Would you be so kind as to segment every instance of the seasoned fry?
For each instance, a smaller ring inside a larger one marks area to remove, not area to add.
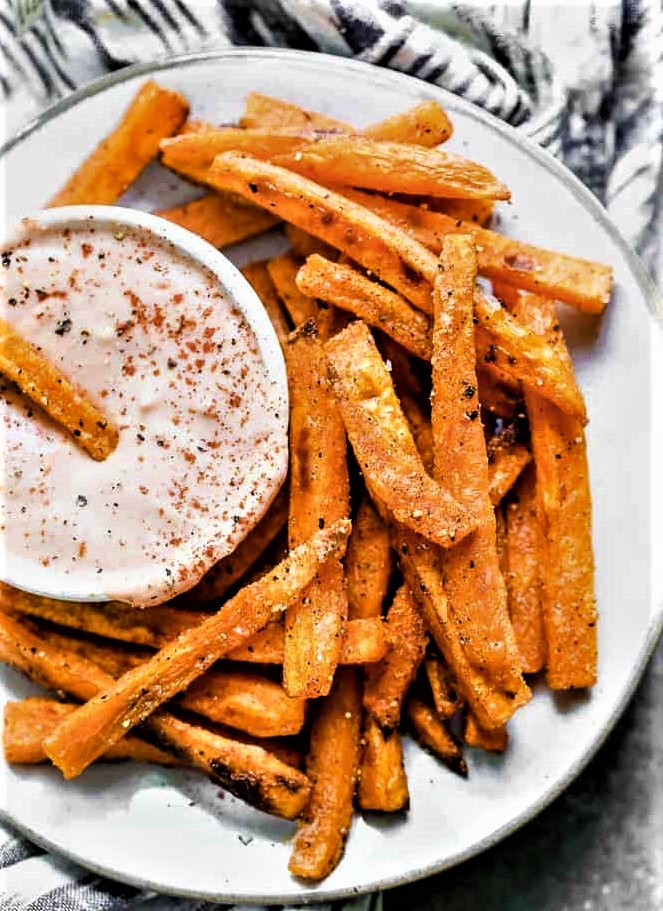
[[[74,712],[77,708],[76,704],[60,702],[53,698],[31,697],[18,702],[8,702],[5,707],[3,722],[3,744],[5,760],[13,764],[41,764],[49,761],[43,746],[44,740],[50,736],[60,722]],[[129,759],[140,762],[152,762],[162,765],[171,766],[180,764],[174,756],[130,734],[105,753],[101,758],[105,760],[122,760]]]
[[[291,552],[290,556],[264,577],[243,589],[219,611],[166,646],[145,664],[133,669],[83,706],[60,726],[46,744],[47,753],[66,777],[73,777],[81,772],[113,743],[118,742],[130,729],[150,716],[158,706],[185,689],[218,659],[240,645],[263,627],[274,614],[287,608],[313,578],[318,568],[328,560],[338,559],[344,552],[351,523],[340,521],[319,532],[307,542]]]
[[[162,87],[150,80],[142,85],[114,131],[109,134],[84,162],[55,197],[50,200],[49,207],[86,204],[110,205],[114,203],[135,180],[159,151],[159,144],[162,139],[175,133],[183,122],[188,112],[188,103],[180,94]]]
[[[286,224],[284,229],[286,236],[290,243],[294,253],[304,259],[313,254],[317,254],[325,257],[328,259],[334,259],[336,252],[334,248],[305,231],[291,224]]]
[[[386,735],[375,720],[368,716],[365,722],[362,735],[363,749],[359,773],[357,792],[358,803],[361,809],[368,811],[391,813],[407,810],[409,806],[409,788],[403,762],[403,753],[401,739],[397,730]]]
[[[532,459],[531,451],[523,444],[516,443],[510,446],[496,448],[489,458],[489,492],[491,502],[495,507],[512,488],[523,471]]]
[[[402,393],[400,399],[402,408],[412,432],[419,453],[427,473],[433,475],[434,444],[430,413],[425,413],[418,400],[406,393]]]
[[[474,345],[473,299],[476,270],[476,256],[472,239],[466,236],[453,236],[446,239],[441,256],[441,269],[434,291],[435,320],[433,338],[433,382],[432,419],[435,448],[434,474],[467,509],[474,508],[479,522],[478,529],[444,556],[445,587],[453,620],[464,633],[468,660],[482,671],[502,704],[511,702],[511,713],[531,695],[522,678],[514,633],[508,618],[506,592],[499,565],[495,541],[495,518],[490,500],[486,445],[478,411]]]
[[[267,268],[267,261],[259,261],[247,265],[242,268],[242,273],[253,288],[263,304],[275,330],[278,338],[282,345],[290,332],[290,327],[286,315]]]
[[[522,667],[525,673],[536,673],[544,666],[546,655],[546,644],[543,626],[542,608],[541,571],[546,561],[545,546],[537,516],[536,495],[536,475],[534,466],[530,466],[521,476],[505,511],[506,525],[505,557],[506,567],[506,579],[510,615],[520,654]]]
[[[434,147],[446,141],[452,135],[453,127],[446,113],[438,103],[432,100],[423,102],[402,112],[382,120],[362,130],[362,135],[373,140],[401,143],[409,143],[426,147]]]
[[[348,616],[350,620],[381,617],[383,603],[387,593],[392,569],[392,559],[389,532],[374,508],[369,498],[365,496],[359,507],[349,542],[345,561],[348,599]]]
[[[394,730],[399,724],[402,706],[411,684],[414,680],[425,653],[427,639],[421,614],[407,586],[403,585],[398,591],[387,615],[387,633],[391,646],[384,659],[366,670],[363,702],[365,709],[373,716],[382,729],[388,732]]]
[[[495,298],[488,296],[477,288],[474,298],[474,311],[477,321],[477,356],[488,362],[495,361],[500,354],[504,359],[500,366],[539,394],[557,405],[561,410],[586,424],[587,418],[585,404],[572,372],[554,347],[538,336],[534,335],[508,313]]]
[[[230,194],[211,193],[191,202],[170,209],[160,210],[156,214],[195,233],[214,246],[219,248],[235,244],[266,231],[279,222],[268,213],[257,207],[246,204],[243,200],[234,199]]]
[[[443,723],[437,716],[434,710],[419,699],[411,698],[406,705],[407,716],[415,736],[419,743],[451,770],[463,777],[468,777],[468,768],[459,745]]]
[[[360,136],[339,136],[315,140],[295,151],[274,156],[275,163],[321,182],[361,187],[388,193],[418,194],[449,198],[476,198],[506,200],[510,198],[510,191],[484,166],[454,154],[435,149],[395,142],[380,141]]]
[[[428,679],[435,709],[440,719],[445,720],[450,718],[461,708],[463,701],[459,694],[457,684],[448,666],[442,657],[438,655],[429,655],[425,660],[424,664],[426,675]]]
[[[314,296],[300,290],[296,281],[296,277],[301,265],[301,260],[291,253],[286,253],[270,260],[267,265],[268,271],[275,288],[288,313],[295,327],[299,326],[310,319],[314,319],[319,316],[320,310]]]
[[[201,612],[179,610],[166,605],[141,609],[136,609],[117,602],[104,603],[60,601],[47,598],[14,589],[4,583],[0,583],[0,610],[7,609],[100,636],[141,645],[160,647],[174,639],[181,633],[197,626],[208,615]]]
[[[225,152],[216,158],[206,177],[210,185],[217,189],[234,192],[339,249],[397,290],[420,309],[431,312],[430,294],[437,267],[436,258],[418,242],[362,206],[297,174],[269,163]]]
[[[372,195],[344,187],[342,193],[355,202],[368,208],[381,217],[404,231],[434,253],[440,253],[445,235],[459,233],[472,235],[477,247],[479,273],[484,276],[570,304],[587,313],[601,313],[610,299],[613,277],[612,268],[604,264],[537,247],[480,227],[472,222],[459,220],[444,214],[405,204],[384,196]]]
[[[429,318],[415,309],[400,296],[366,277],[350,266],[332,262],[314,253],[297,272],[297,286],[303,294],[319,298],[355,315],[369,324],[380,329],[411,353],[423,359],[431,359],[431,326]]]
[[[450,547],[472,531],[472,521],[443,488],[436,484],[426,473],[408,425],[396,396],[389,372],[381,358],[368,328],[362,321],[356,321],[326,344],[330,376],[347,432],[361,468],[369,484],[398,520],[444,547]]]
[[[306,110],[292,103],[256,92],[252,92],[247,96],[244,113],[239,121],[242,128],[249,129],[258,129],[287,131],[335,130],[343,132],[352,132],[353,128],[349,124],[320,113]]]
[[[26,340],[13,331],[9,324],[0,319],[0,373],[18,385],[21,391],[50,416],[61,427],[67,430],[78,444],[93,458],[98,461],[106,460],[116,447],[119,439],[117,431],[110,422],[85,395],[78,391],[59,369]]]
[[[206,602],[222,597],[229,588],[243,577],[259,559],[285,526],[288,514],[288,492],[285,486],[279,492],[268,510],[259,523],[237,547],[235,551],[217,563],[194,588],[187,592],[184,601],[192,604]]]
[[[552,689],[584,688],[595,684],[597,666],[597,615],[594,590],[594,568],[591,525],[591,498],[585,434],[580,423],[529,389],[525,395],[537,476],[537,504],[544,535],[546,557],[542,566],[544,626],[547,644],[547,679]],[[513,309],[515,317],[532,331],[545,336],[571,371],[570,357],[560,332],[554,304],[533,295],[521,295]]]
[[[346,436],[334,396],[327,379],[325,355],[314,323],[305,323],[301,330],[288,339],[286,353],[290,399],[290,475],[289,542],[292,548],[335,520],[348,517],[350,512]],[[347,617],[347,599],[342,568],[336,560],[321,567],[315,580],[290,607],[286,613],[283,670],[284,686],[289,695],[314,698],[329,693],[340,655],[344,625]]]
[[[491,221],[495,205],[492,200],[440,199],[431,199],[428,207],[435,211],[441,212],[456,220],[460,220],[486,227]]]
[[[508,732],[506,726],[502,726],[491,730],[488,730],[480,726],[475,716],[469,711],[466,720],[464,734],[464,741],[469,746],[479,748],[485,751],[490,752],[500,753],[505,751],[508,745]]]
[[[291,133],[280,133],[272,131],[225,127],[184,134],[161,140],[160,147],[163,165],[177,172],[181,166],[184,171],[209,168],[216,156],[222,152],[231,151],[245,153],[257,158],[266,160],[284,154],[288,154],[306,146],[310,139]]]
[[[333,688],[329,696],[322,704],[312,727],[310,748],[306,768],[312,784],[311,796],[297,829],[289,869],[295,876],[309,880],[320,880],[332,871],[340,859],[352,819],[352,807],[359,762],[361,711],[361,684],[358,670],[342,667],[337,673]]]
[[[478,394],[481,407],[501,418],[512,420],[520,408],[524,408],[522,388],[520,382],[503,373],[494,363],[481,362],[477,367]]]
[[[362,665],[382,660],[388,650],[384,627],[380,618],[350,619],[346,624],[338,664],[347,665]],[[284,629],[281,623],[272,623],[241,647],[232,651],[225,656],[228,660],[232,660],[264,664],[283,664],[284,646]]]

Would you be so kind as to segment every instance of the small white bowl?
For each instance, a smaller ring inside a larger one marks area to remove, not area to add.
[[[231,552],[265,512],[285,478],[287,471],[288,388],[284,359],[275,331],[261,302],[251,286],[236,267],[212,245],[185,229],[154,215],[137,210],[112,206],[69,206],[41,211],[22,220],[37,230],[47,228],[89,228],[91,223],[105,230],[111,228],[114,233],[130,228],[146,232],[160,242],[167,242],[196,265],[200,265],[216,278],[226,297],[242,314],[255,337],[259,356],[264,363],[267,377],[278,407],[278,452],[270,475],[265,481],[258,497],[247,501],[247,508],[239,519],[245,519],[251,512],[251,522],[237,522],[238,532],[229,531],[222,540],[211,531],[209,542],[214,552],[212,563]],[[19,589],[60,600],[108,601],[114,597],[103,585],[103,575],[99,575],[99,587],[82,592],[80,587],[63,585],[61,573],[53,573],[54,585],[49,587],[47,573],[40,571],[37,585],[30,560],[9,560],[7,550],[0,539],[0,579]]]

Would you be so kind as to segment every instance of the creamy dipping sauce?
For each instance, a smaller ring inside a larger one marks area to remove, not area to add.
[[[119,445],[106,461],[94,462],[69,436],[0,375],[0,427],[3,433],[0,503],[0,559],[5,580],[30,580],[30,589],[39,593],[60,590],[75,598],[102,597],[141,606],[158,604],[191,587],[217,561],[232,550],[266,510],[287,470],[287,409],[280,386],[271,376],[251,325],[212,272],[167,241],[142,228],[120,228],[104,221],[74,222],[72,228],[40,227],[28,221],[2,250],[0,285],[3,318],[63,371],[114,424],[119,433]]]

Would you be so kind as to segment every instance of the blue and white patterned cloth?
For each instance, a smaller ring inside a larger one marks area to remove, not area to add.
[[[400,70],[455,92],[510,123],[560,158],[596,193],[658,281],[663,286],[663,10],[660,0],[569,0],[559,5],[551,0],[505,0],[493,3],[432,0],[87,0],[0,0],[0,91],[4,94],[5,135],[11,134],[49,104],[104,73],[163,56],[236,45],[285,46],[337,54]],[[219,906],[149,895],[102,879],[40,850],[0,824],[0,911],[198,911]],[[346,911],[379,911],[379,895],[333,905]]]

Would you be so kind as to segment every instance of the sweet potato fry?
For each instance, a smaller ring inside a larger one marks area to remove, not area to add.
[[[487,362],[494,362],[500,354],[504,360],[498,365],[564,411],[585,424],[587,418],[585,404],[572,371],[560,356],[557,349],[538,336],[533,334],[506,311],[496,298],[490,297],[477,288],[474,299],[474,313],[477,320],[477,356]]]
[[[51,735],[59,723],[74,712],[78,706],[71,703],[64,703],[52,698],[38,697],[30,697],[20,701],[7,703],[4,710],[3,731],[3,744],[5,760],[13,764],[41,764],[49,761],[43,746],[44,740]],[[99,758],[106,760],[122,760],[129,759],[140,762],[151,762],[168,766],[180,764],[174,756],[130,734]]]
[[[381,618],[350,619],[345,626],[345,633],[342,641],[339,665],[362,665],[382,660],[387,650],[387,642]],[[241,647],[232,651],[225,657],[229,660],[266,664],[283,664],[284,646],[284,629],[281,623],[272,623]]]
[[[537,476],[537,507],[544,536],[546,557],[542,565],[543,618],[547,645],[547,680],[552,689],[582,688],[596,683],[597,647],[597,616],[594,587],[594,568],[591,525],[591,498],[585,434],[580,423],[529,389],[525,395]],[[560,358],[570,366],[570,358],[559,329],[554,304],[533,295],[520,294],[517,307],[513,308],[514,316],[532,331],[546,336]]]
[[[208,616],[202,612],[186,611],[164,606],[136,609],[117,602],[105,603],[58,601],[14,589],[0,582],[0,610],[7,609],[100,636],[141,645],[160,647],[174,639],[180,634],[196,626]]]
[[[345,431],[334,396],[327,379],[325,354],[314,323],[306,323],[287,341],[286,352],[290,399],[290,477],[289,544],[295,546],[312,535],[314,531],[349,515],[350,510]],[[283,669],[284,686],[289,695],[315,697],[329,693],[340,656],[343,630],[347,614],[347,597],[342,569],[337,560],[320,568],[317,577],[286,612]]]
[[[457,155],[439,150],[401,143],[375,140],[361,136],[340,136],[318,139],[294,151],[275,156],[274,162],[320,182],[360,187],[390,193],[420,194],[448,198],[476,198],[508,200],[511,192],[486,167]]]
[[[532,460],[532,456],[528,447],[523,444],[517,443],[511,446],[499,447],[489,456],[489,490],[491,502],[494,506],[500,503],[501,501],[512,488],[523,471]]]
[[[434,253],[440,253],[444,236],[457,233],[468,234],[473,237],[477,248],[479,273],[484,276],[567,303],[587,313],[601,313],[610,299],[613,278],[611,266],[557,252],[549,251],[444,214],[405,204],[384,196],[367,194],[353,189],[343,188],[342,193],[404,231]]]
[[[205,179],[216,189],[234,192],[337,248],[371,271],[421,309],[431,312],[431,288],[437,268],[436,258],[419,243],[363,206],[304,177],[269,163],[225,152],[216,158]]]
[[[427,473],[432,476],[433,471],[434,445],[430,412],[425,412],[418,400],[407,393],[401,393],[400,398],[401,406],[411,430],[419,453]]]
[[[419,610],[407,586],[403,585],[398,591],[387,615],[388,639],[391,645],[384,660],[366,669],[363,701],[365,709],[373,716],[382,729],[388,732],[397,728],[400,720],[401,711],[406,695],[423,659],[427,641],[423,620]]]
[[[290,331],[290,326],[281,302],[267,269],[267,261],[257,261],[243,267],[241,271],[260,299],[276,332],[278,338],[282,346]]]
[[[452,135],[453,126],[445,111],[437,102],[431,100],[423,102],[413,107],[371,125],[361,131],[363,136],[373,140],[401,143],[409,143],[425,147],[434,147],[446,141]]]
[[[448,666],[442,657],[438,655],[428,655],[425,660],[424,665],[427,678],[430,686],[434,707],[440,719],[445,720],[450,718],[461,708],[463,701],[459,694],[457,684]]]
[[[495,204],[492,200],[442,199],[435,199],[430,201],[429,206],[432,210],[440,212],[456,220],[460,220],[484,227],[491,222]]]
[[[372,281],[350,266],[332,262],[314,253],[297,272],[297,286],[303,294],[318,298],[351,313],[390,336],[409,352],[423,359],[431,359],[431,326],[429,318],[415,309],[403,298],[376,282]]]
[[[279,492],[267,512],[258,524],[237,547],[234,552],[217,563],[192,590],[186,593],[183,600],[191,604],[208,602],[223,596],[228,589],[243,577],[259,559],[287,523],[288,509],[288,492],[285,486]]]
[[[337,673],[333,688],[328,698],[323,701],[311,731],[311,740],[306,769],[312,784],[311,796],[297,829],[289,869],[294,876],[309,880],[320,880],[332,871],[340,859],[351,822],[354,792],[359,763],[361,712],[361,685],[358,669],[342,668]]]
[[[474,509],[479,525],[475,533],[446,554],[444,563],[445,585],[452,617],[464,634],[468,659],[485,674],[487,679],[511,704],[513,711],[528,700],[530,694],[522,678],[515,638],[508,616],[506,591],[499,565],[495,541],[495,518],[490,500],[486,446],[478,409],[474,343],[473,300],[476,271],[476,256],[472,239],[466,236],[453,236],[446,239],[441,256],[441,270],[434,289],[433,376],[432,419],[435,446],[434,474],[467,509]]]
[[[520,382],[505,374],[493,363],[480,362],[477,366],[478,396],[482,408],[499,417],[512,420],[521,408],[524,415],[524,406],[522,388]]]
[[[97,461],[104,461],[117,446],[118,432],[109,421],[86,396],[79,392],[59,369],[26,340],[13,331],[9,324],[0,319],[0,372],[18,386],[23,393],[72,435],[76,443]]]
[[[546,655],[546,644],[543,626],[541,572],[547,557],[537,514],[536,499],[536,475],[534,466],[530,466],[521,476],[505,509],[506,529],[505,551],[506,579],[510,615],[520,654],[522,667],[525,673],[536,673],[544,666]]]
[[[163,165],[173,170],[208,169],[217,155],[227,151],[231,151],[248,154],[256,158],[266,160],[284,154],[294,152],[308,144],[311,140],[293,133],[285,133],[256,129],[242,129],[230,127],[224,127],[205,131],[183,134],[162,140],[160,144]]]
[[[348,600],[348,616],[350,620],[361,618],[379,618],[382,613],[382,606],[387,593],[392,570],[392,559],[389,532],[374,508],[369,498],[365,496],[359,507],[349,542],[345,560]]]
[[[501,753],[505,751],[508,745],[508,732],[506,726],[503,726],[490,730],[481,727],[476,718],[470,711],[466,719],[464,734],[464,741],[469,746],[478,748],[488,752]]]
[[[249,129],[305,131],[328,130],[346,132],[352,132],[353,128],[349,124],[326,115],[316,112],[306,110],[292,103],[256,92],[252,92],[247,96],[244,113],[239,121],[242,128]]]
[[[419,699],[411,698],[408,702],[406,708],[408,718],[414,735],[420,744],[430,752],[452,771],[463,777],[468,777],[468,768],[462,753],[462,749],[432,708]]]
[[[386,735],[375,720],[368,716],[365,720],[362,736],[363,748],[358,779],[357,798],[360,808],[366,811],[391,813],[407,810],[409,806],[409,792],[407,778],[404,767],[402,744],[398,730]]]
[[[230,194],[211,193],[191,202],[172,208],[158,211],[156,214],[195,233],[214,246],[220,248],[237,243],[264,232],[278,223],[268,212],[232,197]]]
[[[320,309],[313,295],[309,295],[301,290],[296,283],[296,277],[302,261],[292,253],[286,253],[269,260],[267,265],[268,271],[275,288],[289,315],[291,320],[295,327],[300,326],[308,320],[317,318],[320,313]]]
[[[468,534],[474,528],[466,511],[460,508],[444,489],[434,482],[426,473],[408,425],[396,396],[390,375],[378,351],[368,328],[362,321],[356,321],[326,344],[330,376],[349,438],[368,483],[398,520],[444,547],[450,547]]]
[[[256,737],[278,737],[298,734],[304,725],[306,702],[303,698],[289,698],[280,685],[257,673],[237,670],[227,671],[210,670],[192,684],[179,700],[184,708],[202,715],[211,720],[246,732]]]
[[[313,254],[317,254],[325,257],[328,259],[333,259],[337,253],[334,248],[305,231],[291,224],[286,224],[284,229],[294,253],[304,259]]]
[[[159,151],[159,144],[162,139],[175,133],[183,122],[188,112],[188,103],[180,94],[160,86],[152,81],[146,81],[139,90],[114,131],[110,133],[92,153],[49,203],[49,207],[86,204],[112,205],[135,180]]]
[[[218,659],[240,645],[263,627],[274,614],[287,608],[314,577],[318,568],[327,561],[338,559],[344,552],[351,524],[342,520],[321,531],[290,554],[281,564],[257,581],[243,589],[219,611],[163,648],[148,662],[130,671],[82,707],[61,725],[46,744],[47,753],[68,778],[81,772],[113,743],[118,742],[130,729],[150,716],[158,706],[185,689]]]

